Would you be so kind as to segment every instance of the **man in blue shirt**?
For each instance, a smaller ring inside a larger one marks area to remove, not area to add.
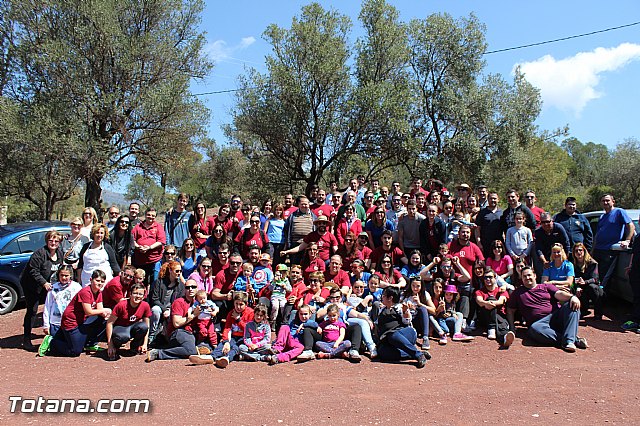
[[[612,249],[615,245],[619,244],[621,248],[625,249],[629,247],[630,242],[635,232],[635,227],[631,219],[624,209],[614,207],[615,201],[611,194],[604,194],[601,198],[601,203],[605,212],[599,219],[594,245],[593,256],[599,265],[599,272],[601,285],[605,288],[609,280],[615,269],[617,257],[619,252]]]

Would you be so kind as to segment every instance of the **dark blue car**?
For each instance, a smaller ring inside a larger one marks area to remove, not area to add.
[[[35,221],[30,222],[11,224],[0,226],[0,315],[5,314],[12,311],[19,300],[23,299],[24,295],[20,283],[20,276],[30,258],[32,253],[45,245],[45,234],[51,230],[57,230],[63,233],[70,233],[69,222],[53,221]]]

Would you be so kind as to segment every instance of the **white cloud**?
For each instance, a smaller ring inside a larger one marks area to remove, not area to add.
[[[640,60],[640,44],[624,43],[614,48],[598,48],[589,52],[581,52],[571,57],[557,60],[551,56],[547,55],[535,61],[516,64],[514,68],[519,66],[529,82],[540,89],[542,98],[546,106],[552,106],[564,111],[572,111],[577,117],[585,107],[589,101],[599,98],[604,94],[596,90],[602,74],[617,70],[636,60]]]
[[[233,54],[238,51],[245,49],[255,43],[256,39],[252,36],[241,38],[240,42],[230,47],[225,40],[218,40],[208,43],[205,47],[205,52],[214,62],[233,60],[238,60],[233,58]]]

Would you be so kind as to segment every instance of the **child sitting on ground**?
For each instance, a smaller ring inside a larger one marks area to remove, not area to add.
[[[239,347],[241,358],[248,361],[268,361],[267,356],[271,354],[271,329],[268,321],[267,310],[267,306],[263,304],[258,304],[254,310],[254,319],[246,324],[244,331],[244,341]]]
[[[322,340],[315,343],[315,347],[319,351],[318,356],[319,359],[326,359],[339,357],[346,353],[351,347],[351,341],[345,340],[346,328],[346,324],[340,320],[339,312],[339,308],[336,304],[332,304],[327,307],[327,319],[319,324],[317,331],[322,337]]]
[[[446,334],[452,333],[452,341],[470,341],[475,339],[462,333],[463,314],[457,311],[456,305],[459,298],[459,294],[455,285],[448,284],[442,289],[441,285],[439,286],[434,283],[433,290],[434,295],[437,295],[438,301],[438,305],[436,308],[436,317],[441,328]],[[441,295],[444,290],[444,296]]]
[[[190,313],[196,306],[199,306],[201,311],[196,320],[195,327],[197,329],[196,340],[197,348],[199,354],[209,354],[212,348],[215,348],[217,344],[217,334],[215,328],[215,319],[219,309],[213,301],[207,299],[207,292],[204,290],[200,290],[196,292],[194,305],[189,309]],[[207,347],[208,344],[211,348]]]

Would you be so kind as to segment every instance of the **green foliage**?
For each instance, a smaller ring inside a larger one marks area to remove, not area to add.
[[[615,167],[608,169],[608,182],[614,189],[616,197],[617,203],[620,207],[633,208],[640,205],[640,141],[634,138],[629,138],[617,145],[612,155],[612,163]]]
[[[127,187],[126,198],[132,200],[137,200],[141,202],[141,211],[144,211],[148,207],[154,207],[160,211],[164,211],[170,207],[172,202],[172,197],[167,195],[164,190],[152,177],[144,175],[134,175]]]
[[[189,157],[193,141],[202,136],[207,113],[200,101],[189,95],[190,79],[205,77],[211,66],[202,53],[205,38],[197,29],[204,4],[201,0],[107,0],[96,2],[51,0],[45,4],[35,0],[7,0],[12,26],[16,30],[8,42],[11,53],[2,95],[24,104],[32,104],[34,98],[41,96],[55,100],[55,111],[70,123],[71,142],[79,160],[75,172],[86,184],[85,204],[98,208],[102,181],[105,176],[129,169],[136,169],[165,175],[180,158]]]

